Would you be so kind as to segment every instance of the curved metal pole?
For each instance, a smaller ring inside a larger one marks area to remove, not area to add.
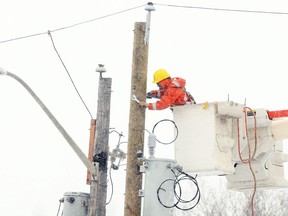
[[[2,75],[6,75],[11,77],[18,81],[30,94],[40,106],[60,132],[81,160],[95,179],[96,179],[97,171],[96,165],[95,167],[93,163],[91,163],[91,162],[82,151],[75,142],[66,131],[54,116],[40,99],[30,87],[20,78],[11,72],[5,71],[1,68],[2,70],[0,71]]]

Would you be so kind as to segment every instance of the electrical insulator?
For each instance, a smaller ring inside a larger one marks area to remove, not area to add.
[[[102,73],[107,71],[106,70],[106,69],[103,64],[99,64],[97,68],[96,67],[96,72]]]

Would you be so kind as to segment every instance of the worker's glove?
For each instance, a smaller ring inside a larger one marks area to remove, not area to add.
[[[154,96],[153,92],[151,91],[146,94],[146,98],[152,99]]]
[[[147,108],[149,104],[145,102],[141,101],[139,103],[140,108],[141,107]]]

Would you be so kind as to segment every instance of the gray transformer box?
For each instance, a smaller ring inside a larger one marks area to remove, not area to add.
[[[68,192],[64,193],[64,199],[63,216],[87,216],[88,214],[88,207],[90,196],[88,193],[78,192]]]
[[[145,172],[145,188],[144,193],[143,216],[166,216],[173,215],[174,211],[174,186],[175,176],[172,170],[176,165],[176,160],[164,159],[148,158],[150,159],[146,159],[144,164],[142,167],[142,171]]]

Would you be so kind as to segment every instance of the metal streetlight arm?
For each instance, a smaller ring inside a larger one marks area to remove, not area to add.
[[[71,137],[62,126],[54,116],[40,99],[30,87],[20,78],[14,74],[0,67],[0,75],[6,75],[11,77],[18,81],[30,94],[40,106],[60,132],[72,148],[77,155],[87,168],[93,177],[95,180],[97,176],[97,163],[92,163],[86,156]]]
[[[5,68],[0,67],[0,75],[7,75],[8,71],[7,73],[7,70],[3,69]]]

